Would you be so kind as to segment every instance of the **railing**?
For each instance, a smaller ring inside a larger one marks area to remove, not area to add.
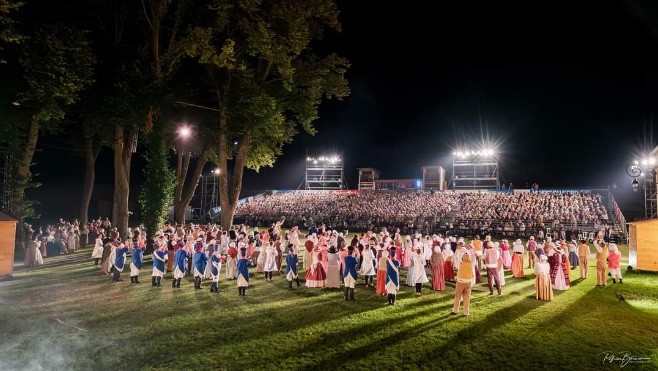
[[[622,231],[627,241],[628,239],[628,230],[626,224],[626,220],[619,207],[611,191],[609,189],[608,194],[608,199],[610,207],[616,220],[619,224]]]

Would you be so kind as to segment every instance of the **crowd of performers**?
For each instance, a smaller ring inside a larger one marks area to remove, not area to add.
[[[478,235],[468,243],[462,238],[414,235],[403,236],[397,231],[393,233],[386,231],[355,234],[349,239],[348,234],[321,228],[305,237],[296,226],[286,231],[281,231],[281,223],[275,223],[267,231],[249,230],[245,225],[225,232],[215,226],[188,228],[168,226],[156,234],[152,256],[151,286],[160,287],[166,272],[172,272],[172,289],[180,288],[182,279],[187,275],[194,276],[194,289],[202,289],[203,280],[210,280],[210,292],[219,293],[219,281],[224,267],[226,280],[236,280],[239,296],[244,296],[250,281],[249,268],[253,266],[265,281],[272,281],[275,272],[285,276],[289,291],[302,286],[298,269],[300,261],[305,272],[304,285],[308,288],[344,288],[344,300],[355,301],[354,290],[358,280],[362,276],[365,288],[373,288],[378,295],[387,296],[389,306],[394,304],[401,285],[405,284],[415,289],[416,295],[421,295],[424,284],[428,283],[434,291],[445,291],[447,281],[455,282],[455,295],[452,313],[457,314],[462,306],[464,315],[469,315],[471,288],[483,280],[483,272],[486,272],[489,295],[502,295],[505,284],[505,270],[511,270],[513,278],[524,278],[526,268],[533,268],[535,275],[536,300],[553,300],[553,290],[568,290],[571,283],[571,270],[579,269],[580,279],[586,279],[591,248],[584,239],[577,245],[563,240],[554,242],[550,236],[538,244],[532,236],[525,245],[519,239],[511,244],[505,239],[495,243],[488,235],[481,239]],[[130,253],[130,282],[138,285],[146,244],[144,232],[137,227],[129,239],[97,238],[92,255],[105,274],[111,274],[113,281],[118,282],[125,267],[128,253]],[[614,283],[623,283],[620,268],[621,256],[616,246],[597,239],[594,244],[596,254],[597,286],[606,286],[606,268]],[[406,269],[406,282],[400,282],[400,268]]]

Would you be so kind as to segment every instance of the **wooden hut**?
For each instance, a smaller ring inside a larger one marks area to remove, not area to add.
[[[4,213],[0,212],[0,277],[13,274],[13,271],[16,227],[17,221]]]
[[[658,272],[658,219],[649,219],[640,221],[628,223],[629,229],[629,266],[636,270]]]

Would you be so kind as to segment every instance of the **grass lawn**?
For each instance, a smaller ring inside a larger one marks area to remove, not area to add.
[[[128,266],[122,275],[123,282],[112,284],[88,258],[90,249],[75,254],[47,259],[44,268],[17,271],[11,280],[0,282],[0,370],[48,370],[161,369],[230,370],[349,369],[372,370],[415,369],[547,369],[597,370],[622,368],[620,361],[605,362],[602,352],[627,353],[635,357],[650,357],[648,363],[626,365],[625,369],[657,370],[658,364],[658,275],[625,273],[624,284],[596,288],[594,261],[590,259],[589,279],[577,280],[577,270],[572,270],[572,288],[564,292],[557,292],[552,302],[534,300],[534,274],[528,269],[526,279],[514,279],[508,271],[503,296],[489,297],[485,284],[478,284],[473,291],[471,317],[450,316],[455,285],[449,284],[445,292],[433,292],[425,285],[422,296],[416,298],[413,287],[402,286],[395,307],[386,306],[386,299],[365,288],[361,280],[356,289],[356,302],[344,302],[341,290],[308,289],[303,287],[289,292],[283,275],[275,276],[272,283],[265,282],[260,275],[253,279],[245,297],[239,297],[235,281],[220,280],[221,294],[210,294],[208,281],[204,281],[204,290],[194,290],[192,278],[185,277],[181,289],[171,290],[171,279],[164,279],[162,288],[151,288],[149,262],[142,271],[140,285],[130,284]],[[614,295],[617,290],[627,298],[627,303],[619,303]]]

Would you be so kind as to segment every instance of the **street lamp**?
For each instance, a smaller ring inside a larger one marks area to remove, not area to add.
[[[628,175],[634,179],[631,183],[632,188],[633,192],[637,192],[637,191],[639,187],[639,183],[637,179],[642,173],[642,170],[640,166],[639,161],[636,160],[631,163],[627,165],[626,169],[627,175]],[[643,160],[644,163],[647,160]]]

